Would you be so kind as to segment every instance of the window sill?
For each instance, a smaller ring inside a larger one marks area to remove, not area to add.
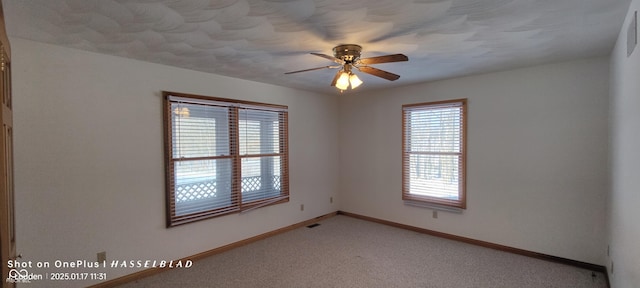
[[[404,204],[410,206],[425,208],[441,211],[454,213],[461,214],[463,213],[464,209],[443,205],[441,205],[433,203],[428,203],[419,201],[407,200],[403,200]]]

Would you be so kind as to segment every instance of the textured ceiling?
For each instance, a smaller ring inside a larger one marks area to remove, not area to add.
[[[392,82],[355,71],[365,83],[355,91],[393,87],[420,82],[550,62],[609,54],[620,29],[631,0],[169,0],[165,1],[143,0],[3,0],[9,35],[37,41],[256,81],[326,93],[337,93],[329,84],[337,70],[327,69],[288,75],[283,72],[332,65],[330,60],[308,54],[314,52],[331,55],[335,45],[352,43],[362,45],[362,58],[398,53],[406,54],[410,61],[371,65],[401,75],[399,80]]]

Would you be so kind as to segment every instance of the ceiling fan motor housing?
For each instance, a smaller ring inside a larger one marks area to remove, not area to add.
[[[349,64],[351,64],[360,57],[360,55],[362,48],[360,45],[352,44],[345,44],[343,45],[339,45],[333,48],[333,52],[335,57],[344,61]]]

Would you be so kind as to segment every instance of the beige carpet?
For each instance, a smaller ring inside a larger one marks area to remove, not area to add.
[[[320,222],[319,226],[312,228],[301,228],[195,262],[190,269],[175,269],[133,282],[119,287],[332,287],[491,287],[607,287],[603,273],[595,273],[596,277],[592,277],[592,271],[476,246],[339,215]]]

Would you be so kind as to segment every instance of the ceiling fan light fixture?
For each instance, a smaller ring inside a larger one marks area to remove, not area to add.
[[[364,81],[360,80],[356,74],[351,73],[351,74],[349,77],[349,81],[351,85],[351,88],[354,89],[361,85],[363,82]]]
[[[394,54],[365,58],[361,58],[362,46],[354,44],[342,44],[333,48],[333,56],[320,53],[311,52],[310,54],[330,60],[339,65],[326,66],[287,72],[284,74],[291,74],[312,71],[329,68],[330,69],[341,68],[334,76],[331,84],[342,92],[351,86],[351,90],[359,87],[363,82],[359,77],[352,72],[352,68],[356,68],[360,72],[368,74],[391,81],[395,81],[401,77],[399,75],[369,66],[375,64],[408,61],[408,57],[403,54]]]
[[[345,72],[342,72],[339,78],[336,83],[335,87],[341,90],[346,90],[349,86],[349,74]]]

